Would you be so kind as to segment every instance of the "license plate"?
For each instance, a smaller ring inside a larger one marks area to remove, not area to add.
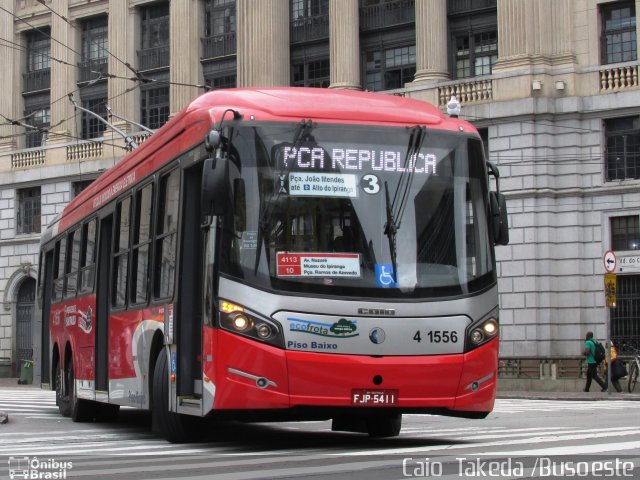
[[[398,404],[398,390],[380,389],[382,390],[352,389],[352,405],[357,406],[394,406]]]

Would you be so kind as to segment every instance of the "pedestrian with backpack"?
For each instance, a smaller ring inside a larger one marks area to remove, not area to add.
[[[584,350],[583,352],[586,358],[587,366],[587,371],[586,384],[584,390],[585,392],[589,392],[592,380],[595,380],[600,386],[603,392],[607,390],[607,384],[598,377],[597,370],[598,365],[604,360],[606,356],[604,348],[601,343],[594,339],[593,332],[589,331],[586,334],[586,338],[584,344]]]

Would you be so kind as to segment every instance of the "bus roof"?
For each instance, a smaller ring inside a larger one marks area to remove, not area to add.
[[[298,121],[306,119],[330,123],[340,123],[406,125],[424,125],[434,128],[453,131],[477,132],[469,122],[445,116],[437,107],[422,101],[393,95],[349,90],[294,87],[275,88],[245,88],[217,90],[206,93],[198,97],[135,150],[129,153],[117,164],[102,175],[68,204],[61,215],[48,226],[41,241],[45,242],[103,205],[145,177],[134,173],[149,159],[155,159],[141,171],[149,173],[173,159],[176,155],[201,141],[214,122],[219,121],[224,111],[230,108],[239,111],[245,119],[260,121]]]

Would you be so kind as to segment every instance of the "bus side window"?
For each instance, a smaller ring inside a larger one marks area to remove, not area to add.
[[[96,226],[98,220],[94,219],[83,226],[83,230],[81,254],[80,284],[79,293],[83,294],[92,292],[94,283],[95,271],[96,237],[97,231]]]
[[[66,298],[70,298],[75,296],[77,292],[77,274],[79,266],[81,238],[81,233],[80,229],[76,229],[68,234],[69,260],[68,273],[65,275],[66,279],[66,285],[64,297]]]
[[[114,282],[112,292],[113,292],[112,305],[115,307],[124,307],[127,301],[128,269],[129,265],[131,218],[131,197],[128,197],[117,204],[116,210],[117,216],[117,225],[115,231],[114,252],[113,279]]]
[[[131,277],[132,283],[131,288],[132,304],[142,304],[147,302],[149,290],[149,272],[151,237],[151,226],[153,195],[153,184],[149,184],[137,192],[136,196],[135,217],[135,227],[132,245],[132,273]]]
[[[177,232],[180,191],[180,172],[177,168],[162,177],[160,181],[159,192],[158,219],[155,238],[155,253],[154,298],[170,298],[173,294],[175,280],[176,260]]]
[[[55,270],[54,275],[54,286],[52,294],[52,300],[57,301],[61,300],[64,289],[65,271],[66,247],[66,236],[56,242],[55,249],[55,257],[54,266]]]

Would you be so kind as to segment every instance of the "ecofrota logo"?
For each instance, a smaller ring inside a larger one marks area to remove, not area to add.
[[[9,457],[8,461],[9,469],[9,477],[11,480],[18,479],[66,479],[68,470],[72,469],[72,461],[60,461],[53,459],[45,459],[41,460],[36,457],[31,458],[27,457]]]

